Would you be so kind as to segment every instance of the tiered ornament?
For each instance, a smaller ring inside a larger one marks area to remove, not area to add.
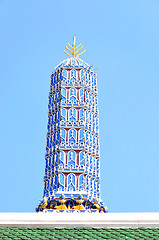
[[[103,202],[100,197],[100,164],[99,141],[99,120],[98,109],[97,86],[97,76],[92,67],[90,66],[82,60],[77,57],[85,51],[80,53],[76,56],[77,52],[83,47],[77,48],[82,44],[79,44],[76,48],[74,36],[73,41],[73,45],[67,44],[71,47],[71,51],[67,46],[66,48],[71,54],[64,52],[71,57],[65,60],[55,68],[51,76],[51,80],[49,96],[48,111],[47,138],[45,160],[44,191],[43,199],[39,203],[36,209],[37,212],[42,211],[52,212],[63,211],[72,212],[76,211],[81,212],[106,212]]]

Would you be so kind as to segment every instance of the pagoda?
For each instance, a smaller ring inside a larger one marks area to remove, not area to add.
[[[69,52],[64,51],[69,57],[58,65],[51,74],[51,79],[48,104],[48,113],[47,134],[45,160],[44,188],[43,197],[39,202],[36,211],[53,212],[106,212],[106,209],[100,195],[100,160],[99,137],[99,121],[98,102],[97,79],[97,75],[91,66],[79,58],[80,55],[86,51],[79,52],[83,47],[83,46],[75,44],[75,37],[73,37],[73,45],[68,44],[69,48],[65,47]]]

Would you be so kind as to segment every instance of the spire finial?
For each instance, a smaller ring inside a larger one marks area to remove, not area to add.
[[[73,46],[75,46],[75,42],[76,38],[74,35],[73,40]]]
[[[64,53],[71,57],[71,58],[74,57],[72,58],[77,58],[87,50],[85,50],[82,52],[76,55],[77,52],[79,52],[79,50],[80,50],[84,47],[82,46],[81,46],[81,42],[76,48],[75,41],[76,39],[74,35],[73,40],[73,45],[70,45],[68,42],[68,46],[73,50],[70,50],[66,45],[66,49],[72,54],[67,53],[64,49]],[[81,47],[77,50],[76,50],[80,45]]]

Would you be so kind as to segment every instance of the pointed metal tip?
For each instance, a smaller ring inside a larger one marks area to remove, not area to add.
[[[77,37],[73,36],[73,44],[75,47],[75,42],[76,38]]]

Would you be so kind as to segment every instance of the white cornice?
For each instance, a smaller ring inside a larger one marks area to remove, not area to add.
[[[80,227],[115,228],[159,228],[159,213],[0,213],[0,227],[29,227],[33,228],[37,227],[42,228],[60,228],[64,227],[69,228],[76,227]]]

